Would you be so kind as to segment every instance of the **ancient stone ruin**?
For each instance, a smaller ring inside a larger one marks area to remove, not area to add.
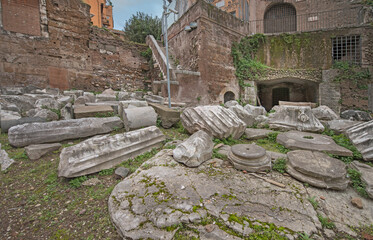
[[[128,34],[112,29],[111,0],[96,4],[78,0],[13,1],[0,1],[0,196],[0,235],[5,239],[315,239],[373,239],[373,123],[372,119],[373,103],[372,62],[373,10],[369,1],[273,1],[226,1],[180,0],[169,1],[169,14],[168,37],[146,36],[146,45],[129,41]],[[94,14],[101,7],[102,13]]]

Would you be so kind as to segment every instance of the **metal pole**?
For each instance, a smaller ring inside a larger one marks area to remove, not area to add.
[[[170,109],[171,107],[171,101],[170,84],[170,80],[169,65],[169,61],[168,44],[168,36],[167,32],[168,28],[167,20],[168,10],[166,3],[166,0],[163,0],[164,6],[163,5],[164,11],[164,34],[166,53],[166,60],[167,78],[168,98],[168,105]]]

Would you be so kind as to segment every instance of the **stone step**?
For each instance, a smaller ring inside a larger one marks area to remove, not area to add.
[[[114,113],[113,107],[105,105],[99,106],[91,106],[77,105],[75,106],[74,107],[74,113],[75,119],[85,118],[102,116],[107,115],[113,115]]]

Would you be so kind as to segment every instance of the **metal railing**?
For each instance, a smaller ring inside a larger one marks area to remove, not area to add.
[[[279,18],[275,18],[260,20],[249,21],[248,24],[249,24],[250,34],[263,33],[279,33],[288,32],[305,31],[309,31],[347,27],[360,26],[363,22],[363,18],[362,7],[355,7],[353,8],[343,9],[297,15],[283,17]]]

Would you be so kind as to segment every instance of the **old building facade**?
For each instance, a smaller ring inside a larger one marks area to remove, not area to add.
[[[181,101],[199,103],[221,103],[232,98],[241,99],[248,103],[263,105],[269,110],[280,101],[312,102],[329,106],[337,112],[347,108],[372,109],[373,95],[368,93],[372,86],[372,78],[367,78],[362,82],[352,80],[338,82],[343,76],[343,71],[334,68],[337,62],[345,62],[357,67],[369,77],[373,62],[373,48],[372,7],[364,4],[360,1],[343,0],[339,1],[307,0],[294,0],[274,1],[258,0],[249,2],[249,21],[243,21],[235,16],[210,3],[201,0],[195,2],[168,30],[169,44],[179,67],[171,72],[176,73],[171,84],[173,98]],[[244,84],[240,84],[236,75],[236,70],[232,56],[232,45],[241,39],[258,33],[264,34],[265,39],[259,46],[253,59],[266,67],[266,74],[253,78],[244,78]],[[166,96],[166,82],[155,82],[157,92],[160,88]]]
[[[113,12],[112,14],[113,7],[111,1],[103,0],[85,0],[83,1],[89,5],[90,5],[91,23],[95,26],[101,27],[105,27],[109,29],[113,29],[114,25],[113,18]]]

